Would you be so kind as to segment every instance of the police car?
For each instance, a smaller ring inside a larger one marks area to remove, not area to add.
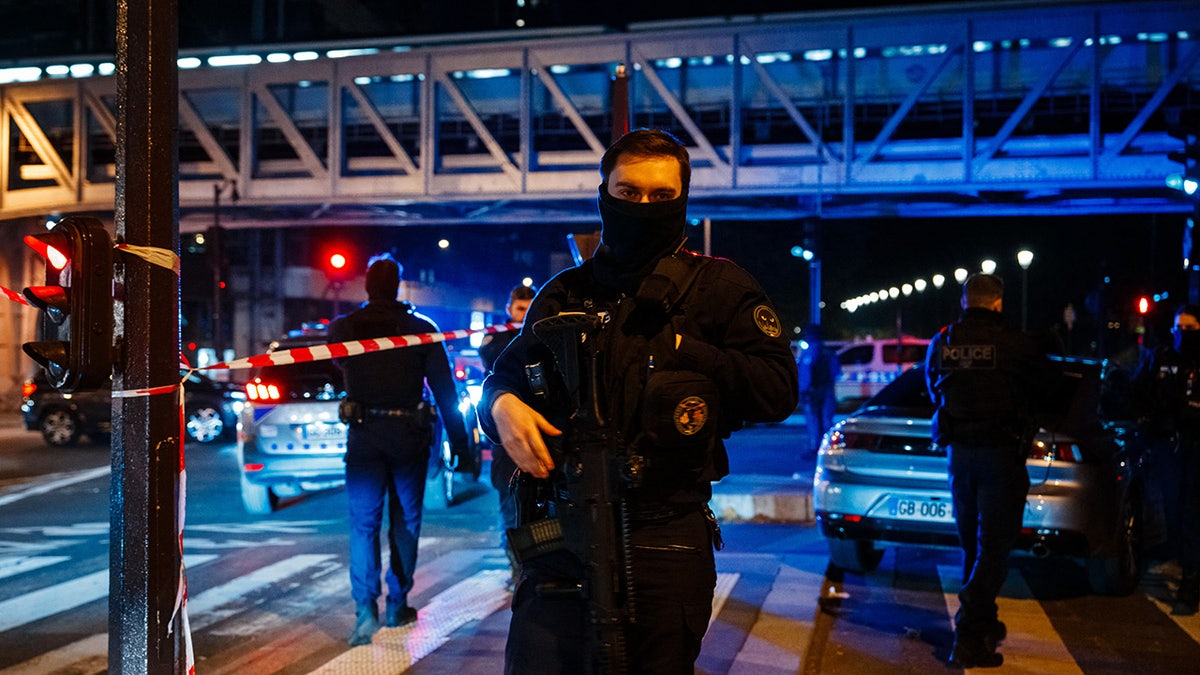
[[[345,395],[342,372],[331,360],[260,367],[245,386],[248,400],[241,414],[237,449],[239,461],[241,495],[244,508],[249,514],[266,515],[280,508],[281,500],[344,485],[348,426],[339,420],[338,407]],[[473,471],[468,474],[455,471],[444,429],[440,421],[435,422],[426,492],[426,507],[448,507],[460,499],[465,488],[464,480],[473,483],[479,476],[479,444],[471,445],[477,456]],[[269,345],[275,351],[327,344],[327,323],[312,323]],[[460,410],[472,421],[475,416],[473,405],[460,386]]]
[[[872,396],[877,394],[903,372],[923,363],[930,339],[907,336],[888,339],[866,339],[845,344],[838,349],[838,356],[841,372],[835,384],[835,394],[841,410],[852,410]]]
[[[863,406],[827,431],[818,453],[813,493],[816,522],[829,547],[832,563],[848,571],[867,572],[880,563],[886,545],[936,545],[958,547],[945,451],[931,441],[931,419],[934,409],[926,391],[922,367],[903,372]],[[1026,462],[1031,485],[1016,548],[1040,557],[1056,554],[1082,558],[1095,592],[1115,595],[1131,593],[1139,579],[1141,511],[1140,480],[1120,427],[1104,421],[1099,414],[1103,364],[1096,361],[1059,359],[1064,382],[1057,410],[1035,411],[1042,426],[1029,447]]]

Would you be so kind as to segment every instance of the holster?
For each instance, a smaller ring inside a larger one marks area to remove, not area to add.
[[[338,417],[341,422],[353,426],[359,425],[364,422],[366,415],[366,406],[359,402],[349,399],[343,399],[339,402],[338,411]]]

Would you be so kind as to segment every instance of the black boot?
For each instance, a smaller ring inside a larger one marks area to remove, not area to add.
[[[1200,608],[1200,566],[1188,565],[1183,567],[1180,583],[1177,591],[1175,605],[1173,609],[1173,614],[1180,615],[1195,615]]]
[[[955,639],[949,660],[949,666],[965,669],[972,668],[988,668],[997,667],[1003,664],[1003,656],[995,652],[995,644],[999,641],[993,639],[993,630],[982,636],[966,634],[956,631]],[[996,622],[1000,626],[1004,626],[1000,622]]]
[[[372,636],[379,630],[377,605],[373,602],[369,604],[360,604],[356,606],[356,623],[348,640],[350,646],[356,646],[370,644]]]

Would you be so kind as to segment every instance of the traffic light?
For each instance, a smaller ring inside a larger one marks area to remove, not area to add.
[[[23,350],[45,370],[49,383],[64,392],[94,389],[109,385],[113,363],[113,240],[97,218],[69,216],[47,233],[26,236],[23,241],[46,260],[46,285],[25,288],[22,295],[41,312],[39,331],[41,341],[23,343]]]
[[[1182,173],[1168,175],[1166,181],[1168,186],[1182,191],[1189,196],[1195,196],[1200,189],[1200,118],[1193,113],[1183,113],[1172,111],[1176,114],[1170,115],[1167,126],[1168,135],[1183,142],[1184,146],[1182,150],[1167,152],[1168,160],[1182,165]]]
[[[1139,296],[1136,301],[1135,305],[1138,314],[1143,316],[1149,313],[1149,312],[1152,307],[1152,303],[1150,298],[1146,296]]]

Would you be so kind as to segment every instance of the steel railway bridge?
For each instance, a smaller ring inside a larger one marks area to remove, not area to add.
[[[335,224],[412,224],[593,222],[598,161],[611,129],[610,80],[620,63],[630,70],[630,124],[668,128],[687,142],[694,160],[692,218],[748,220],[855,217],[1184,212],[1193,207],[1184,194],[1166,187],[1164,178],[1181,168],[1166,157],[1182,143],[1165,132],[1169,118],[1200,109],[1200,2],[1163,0],[1140,2],[1001,2],[733,18],[685,23],[633,25],[625,33],[585,28],[472,42],[462,36],[407,42],[241,49],[180,55],[179,186],[182,231],[210,226],[214,201],[225,197],[223,226],[235,227]],[[0,85],[0,220],[76,212],[111,213],[114,201],[117,93],[112,63],[84,59],[47,68],[0,70],[0,77],[38,79]]]

